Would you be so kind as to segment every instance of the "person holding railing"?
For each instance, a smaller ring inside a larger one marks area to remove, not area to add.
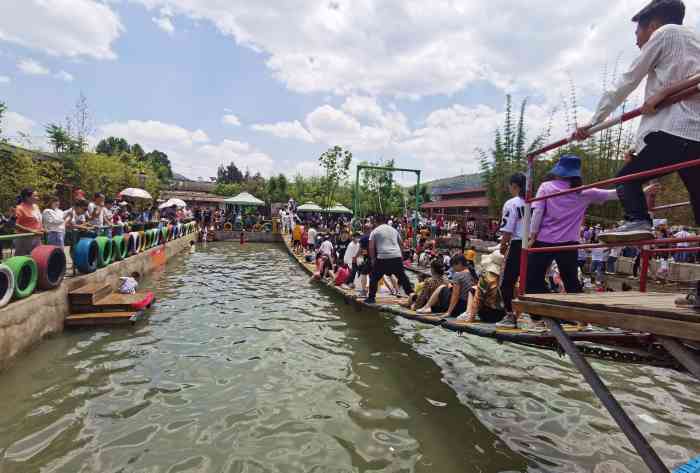
[[[577,140],[589,137],[588,129],[604,121],[637,87],[646,78],[645,102],[642,108],[643,115],[637,135],[637,151],[617,175],[621,177],[700,158],[700,98],[697,94],[671,105],[656,110],[657,106],[668,96],[686,89],[690,86],[689,78],[700,73],[700,35],[692,29],[682,26],[685,14],[685,4],[680,0],[654,0],[631,19],[637,23],[636,36],[641,53],[628,70],[601,99],[590,124],[579,128],[574,135]],[[625,211],[625,222],[622,226],[604,233],[599,238],[606,243],[643,240],[653,238],[652,222],[642,188],[643,180],[622,183],[616,188]],[[689,167],[678,171],[688,191],[696,220],[700,225],[700,167]]]

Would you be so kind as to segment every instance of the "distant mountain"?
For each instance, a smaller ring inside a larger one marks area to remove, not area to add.
[[[190,179],[187,177],[181,174],[177,173],[173,173],[173,178],[174,180],[183,181],[192,181],[192,179]]]
[[[450,192],[482,188],[483,186],[481,174],[468,174],[460,175],[448,178],[439,179],[425,183],[431,195],[438,195]]]

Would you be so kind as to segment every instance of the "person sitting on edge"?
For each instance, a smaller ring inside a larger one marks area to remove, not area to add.
[[[376,303],[375,298],[379,281],[384,275],[393,275],[397,277],[407,297],[413,292],[412,286],[404,270],[402,258],[402,243],[398,231],[391,226],[386,224],[386,218],[382,215],[375,217],[378,225],[371,233],[369,237],[369,252],[372,268],[369,293],[364,302],[372,304]]]
[[[324,255],[328,257],[332,263],[335,261],[335,252],[333,244],[330,239],[329,235],[324,235],[320,237],[321,242],[319,246],[319,252]]]
[[[421,293],[416,296],[415,301],[411,308],[415,310],[423,308],[427,303],[433,294],[446,284],[446,281],[444,277],[444,266],[438,261],[436,261],[431,264],[431,276],[425,280]]]
[[[445,312],[447,317],[456,317],[467,311],[468,296],[470,290],[474,284],[474,280],[468,268],[468,264],[463,254],[458,254],[451,259],[451,267],[453,272],[450,284],[443,286],[434,292],[424,307],[416,311],[420,314],[435,313],[440,313]]]
[[[700,35],[692,28],[684,27],[685,5],[681,0],[654,0],[632,18],[636,25],[636,41],[641,53],[628,70],[601,99],[590,123],[578,129],[573,137],[580,140],[588,138],[588,128],[604,121],[637,87],[646,77],[646,85],[642,119],[637,133],[636,154],[630,153],[629,160],[616,176],[621,177],[697,159],[700,155],[700,97],[696,94],[659,110],[655,109],[667,95],[680,91],[688,87],[686,80],[700,72]],[[653,238],[652,221],[642,187],[647,178],[619,184],[617,190],[625,211],[625,223],[617,228],[601,234],[599,239],[606,243],[642,240]],[[700,225],[700,166],[681,169],[679,173],[688,191],[696,222]]]
[[[505,306],[501,293],[500,286],[500,277],[504,260],[504,256],[498,250],[493,253],[483,258],[481,262],[482,268],[482,272],[476,285],[471,289],[466,312],[458,317],[457,320],[472,323],[478,319],[484,323],[497,323],[503,319],[506,315]]]
[[[126,277],[120,277],[120,284],[118,292],[121,294],[135,294],[137,288],[139,284],[140,277],[140,273],[136,272],[132,272],[130,276]]]

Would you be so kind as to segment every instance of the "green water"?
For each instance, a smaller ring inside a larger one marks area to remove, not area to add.
[[[0,472],[436,472],[440,473],[534,471],[589,472],[633,472],[646,471],[625,439],[567,361],[551,353],[467,337],[369,311],[357,311],[328,290],[311,282],[280,246],[224,244],[210,245],[176,259],[145,283],[157,292],[158,300],[149,322],[136,328],[68,332],[43,343],[0,375]],[[677,464],[700,452],[700,388],[685,375],[658,369],[598,363],[596,367],[669,465]]]

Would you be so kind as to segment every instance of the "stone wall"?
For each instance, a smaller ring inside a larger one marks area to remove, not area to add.
[[[266,232],[245,232],[245,242],[250,243],[266,243],[283,242],[282,235],[278,233]],[[240,231],[216,231],[214,237],[215,241],[240,241]]]
[[[0,310],[0,370],[4,369],[19,353],[27,350],[51,334],[62,332],[64,319],[70,312],[67,293],[86,284],[109,282],[116,291],[120,277],[137,271],[144,277],[173,256],[189,248],[191,239],[196,241],[197,234],[195,233],[115,263],[90,274],[67,278],[58,289],[38,292],[23,300],[14,301]]]

